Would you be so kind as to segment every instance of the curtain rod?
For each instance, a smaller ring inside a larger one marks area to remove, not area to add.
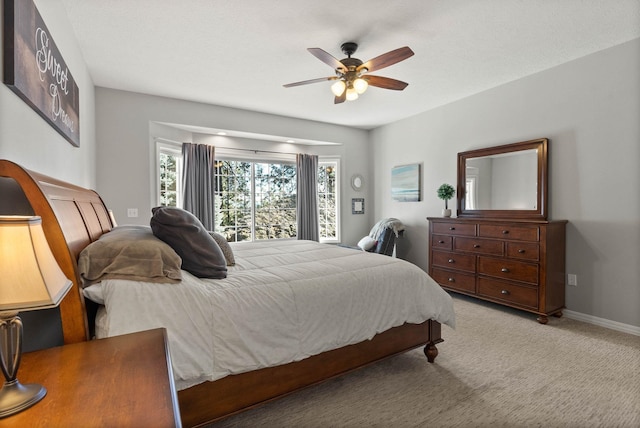
[[[255,149],[238,148],[222,147],[216,146],[215,145],[216,149],[227,150],[235,150],[253,152],[257,154],[258,153],[263,153],[282,154],[292,155],[296,155],[299,153],[284,152],[274,151]]]
[[[237,148],[233,147],[217,146],[213,146],[222,150],[235,150],[253,152],[257,154],[258,153],[284,154],[287,155],[296,155],[299,153],[285,152],[273,151],[257,149]],[[159,141],[170,143],[178,145],[182,145],[184,143],[173,140],[161,137],[154,137],[154,140]],[[194,144],[193,142],[189,144]]]

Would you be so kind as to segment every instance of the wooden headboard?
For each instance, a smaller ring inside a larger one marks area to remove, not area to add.
[[[73,286],[60,305],[64,344],[89,340],[89,325],[77,267],[78,255],[87,245],[96,240],[103,234],[111,230],[113,226],[107,207],[95,191],[76,186],[26,169],[8,160],[0,160],[0,177],[13,179],[22,191],[32,209],[34,214],[41,217],[43,230],[53,253],[63,272],[73,282]]]

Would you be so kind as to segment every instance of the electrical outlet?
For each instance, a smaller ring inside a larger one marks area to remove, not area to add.
[[[567,282],[569,286],[577,286],[577,275],[575,274],[568,274],[568,278],[567,276],[568,281]]]
[[[127,217],[131,218],[134,217],[138,217],[138,209],[136,208],[128,208],[127,211]]]

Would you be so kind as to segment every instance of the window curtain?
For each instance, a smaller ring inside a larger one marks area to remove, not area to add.
[[[297,180],[297,238],[300,240],[310,240],[319,241],[318,203],[317,202],[317,183],[318,155],[296,154]]]
[[[183,208],[193,214],[200,220],[207,230],[214,230],[214,196],[215,172],[214,168],[215,150],[214,146],[201,144],[183,143],[182,147],[183,165]]]

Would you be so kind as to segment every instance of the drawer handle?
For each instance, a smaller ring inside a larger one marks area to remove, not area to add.
[[[449,230],[455,230],[455,227],[449,227]]]
[[[504,230],[503,229],[502,234],[507,234],[510,232],[508,230]]]
[[[526,252],[525,251],[524,249],[520,249],[519,248],[518,253],[522,254]]]
[[[503,268],[502,267],[501,272],[506,273],[510,272],[509,271],[509,269],[507,268]]]
[[[440,244],[444,244],[445,241],[441,240],[439,240],[438,243]]]
[[[455,263],[455,260],[453,259],[448,259],[448,263]]]
[[[503,290],[505,289],[501,290],[501,294],[505,295],[509,295],[509,291],[507,290]]]
[[[449,277],[448,280],[448,282],[453,282],[451,283],[455,282],[455,279],[453,277]]]
[[[479,244],[475,244],[474,243],[473,248],[480,248],[480,245]]]

